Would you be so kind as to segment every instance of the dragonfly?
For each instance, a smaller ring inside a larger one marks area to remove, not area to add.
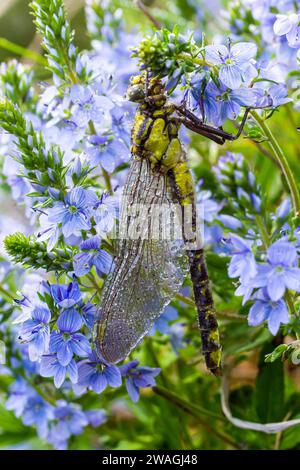
[[[120,218],[121,230],[126,225],[126,233],[118,238],[118,247],[113,270],[105,281],[101,304],[97,310],[93,330],[93,343],[99,358],[109,363],[117,363],[125,359],[151,329],[153,325],[179,291],[189,271],[191,278],[202,344],[202,351],[207,369],[215,375],[221,375],[221,348],[217,317],[214,305],[202,242],[198,241],[197,209],[195,199],[194,181],[189,168],[186,153],[178,135],[181,125],[219,144],[237,139],[241,133],[249,111],[248,107],[236,135],[229,134],[221,128],[215,128],[207,124],[184,106],[171,102],[168,98],[161,80],[145,72],[132,77],[127,92],[127,99],[139,105],[136,112],[131,135],[131,164],[122,195]],[[161,236],[163,231],[160,226],[157,236],[149,236],[148,228],[159,225],[160,217],[153,208],[165,207],[167,213],[176,213],[183,227],[185,218],[184,209],[190,208],[189,230],[185,230],[181,226],[181,238]],[[145,209],[143,216],[139,218],[130,210],[134,207],[141,207]],[[143,236],[143,229],[147,232],[147,236]],[[181,217],[178,216],[178,207]]]

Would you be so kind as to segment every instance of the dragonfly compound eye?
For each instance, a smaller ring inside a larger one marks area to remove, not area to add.
[[[126,99],[133,102],[142,102],[145,98],[145,91],[144,86],[141,82],[140,84],[133,84],[129,86],[126,95]]]

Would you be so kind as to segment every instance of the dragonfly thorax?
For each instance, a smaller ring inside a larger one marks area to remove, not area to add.
[[[132,131],[132,144],[131,151],[134,158],[143,159],[147,159],[151,165],[152,169],[165,173],[174,168],[181,160],[183,150],[178,135],[180,124],[179,120],[174,115],[174,106],[168,103],[164,90],[164,86],[160,80],[152,77],[147,83],[144,75],[140,75],[132,78],[127,92],[127,96],[131,101],[135,101],[140,103],[139,109],[137,110]]]

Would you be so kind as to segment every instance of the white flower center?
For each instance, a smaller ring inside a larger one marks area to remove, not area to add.
[[[295,25],[299,22],[299,15],[297,13],[293,13],[288,16],[290,22]]]

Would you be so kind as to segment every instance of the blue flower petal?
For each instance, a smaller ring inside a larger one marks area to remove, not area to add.
[[[81,357],[84,357],[89,355],[91,351],[91,349],[90,344],[88,340],[84,335],[79,333],[76,333],[72,335],[71,347],[74,353]]]
[[[231,64],[227,64],[223,66],[222,66],[219,73],[219,77],[223,84],[232,89],[235,89],[240,87],[242,83],[242,79],[240,70],[238,66]]]
[[[129,395],[131,399],[134,403],[138,402],[140,395],[139,389],[134,383],[131,377],[129,377],[126,381],[126,388]]]
[[[74,309],[69,309],[65,311],[59,316],[57,323],[57,325],[61,332],[68,333],[74,333],[78,331],[81,327],[83,323],[81,315]]]
[[[277,266],[284,266],[288,267],[292,266],[295,262],[297,258],[297,251],[295,247],[289,242],[284,240],[278,240],[269,247],[268,252],[268,259],[271,264]]]
[[[49,322],[51,318],[51,314],[48,308],[39,306],[36,306],[33,311],[32,314],[32,318],[37,320],[45,324],[49,323]]]
[[[271,300],[276,301],[282,298],[285,292],[284,274],[282,273],[278,273],[278,272],[274,270],[274,272],[269,276],[267,288],[268,295],[269,295]]]
[[[75,275],[79,277],[86,275],[91,269],[92,265],[93,255],[92,253],[79,253],[74,256],[73,261],[73,267]]]
[[[120,371],[122,376],[126,376],[131,370],[136,368],[140,361],[134,360],[122,365],[118,367]]]
[[[100,248],[101,242],[101,238],[98,236],[94,236],[87,239],[81,243],[80,248],[83,250],[97,250]]]
[[[102,373],[95,373],[91,378],[89,384],[91,389],[97,393],[101,393],[106,389],[107,385],[107,380],[106,376]]]
[[[66,375],[66,369],[64,366],[57,364],[55,368],[54,377],[54,384],[56,388],[60,388],[64,381],[65,381]]]
[[[72,361],[67,365],[67,372],[72,383],[77,383],[78,379],[78,368],[76,363],[74,360],[70,360]]]
[[[112,387],[114,388],[118,387],[122,385],[122,378],[121,373],[118,367],[117,366],[109,365],[106,368],[105,366],[104,375],[106,376],[108,384]]]
[[[229,53],[227,47],[223,45],[210,45],[205,47],[205,55],[206,61],[211,63],[215,65],[222,64],[226,58],[228,58]]]
[[[257,47],[255,43],[249,42],[240,42],[236,44],[234,44],[231,48],[230,52],[230,56],[237,64],[240,63],[247,62],[249,61],[256,56],[257,52]]]
[[[62,342],[57,351],[57,358],[59,362],[62,366],[66,366],[69,364],[73,357],[73,351],[71,347],[71,342],[70,340],[68,341],[62,341]]]
[[[296,268],[291,268],[285,269],[284,274],[284,279],[286,287],[289,289],[299,292],[300,288],[300,269],[295,267]]]
[[[256,301],[250,309],[249,312],[248,320],[248,324],[251,326],[257,326],[259,325],[267,319],[269,310],[265,302],[260,301]]]
[[[257,97],[255,92],[252,89],[248,88],[241,88],[236,90],[232,90],[229,94],[230,98],[237,103],[242,106],[255,106]]]
[[[284,301],[282,301],[277,303],[275,307],[271,309],[268,320],[268,326],[271,333],[275,336],[278,332],[281,323],[286,324],[289,322],[289,318],[288,311],[286,305]]]
[[[98,276],[102,276],[102,274],[108,274],[111,270],[113,266],[113,259],[111,255],[104,250],[99,250],[99,252],[94,256],[93,261],[97,271]]]

